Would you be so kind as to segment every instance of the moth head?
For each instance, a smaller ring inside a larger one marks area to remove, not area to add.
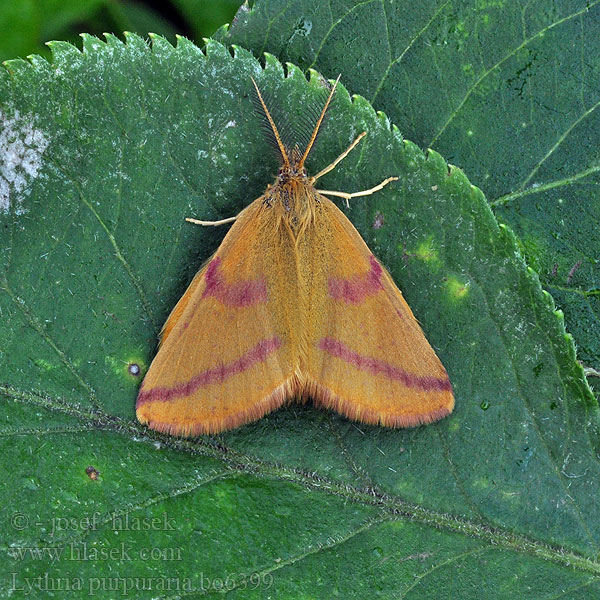
[[[289,145],[280,133],[255,80],[251,78],[255,93],[255,107],[263,119],[263,124],[267,138],[277,147],[281,161],[281,166],[278,173],[279,182],[291,179],[303,179],[307,177],[304,165],[307,158],[313,148],[334,94],[341,75],[339,75],[330,91],[324,106],[318,114],[314,128],[303,151],[297,144]],[[286,129],[284,126],[284,134]]]
[[[307,172],[305,167],[300,162],[302,157],[302,153],[296,144],[292,151],[288,151],[289,160],[289,164],[283,163],[278,170],[278,183],[284,183],[292,179],[299,180],[307,180]]]

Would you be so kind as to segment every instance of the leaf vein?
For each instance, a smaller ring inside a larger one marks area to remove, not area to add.
[[[491,545],[522,553],[526,553],[580,571],[600,575],[600,562],[575,551],[569,551],[562,547],[553,546],[503,528],[491,527],[460,517],[427,509],[404,501],[399,497],[378,492],[368,488],[363,489],[331,480],[316,473],[306,473],[301,470],[266,461],[250,455],[239,453],[213,441],[201,439],[193,440],[171,438],[144,428],[137,422],[127,421],[99,410],[90,411],[71,403],[42,395],[18,390],[11,386],[0,386],[0,394],[19,401],[67,413],[89,421],[97,425],[97,429],[118,433],[153,443],[160,441],[166,446],[174,450],[211,457],[222,461],[232,471],[299,484],[309,489],[342,497],[354,502],[379,507],[388,514],[396,515],[424,525],[483,540]]]
[[[519,51],[535,40],[542,36],[550,30],[560,25],[589,11],[593,7],[597,5],[600,0],[596,0],[587,4],[585,8],[564,17],[546,26],[528,38],[509,52],[491,67],[483,71],[473,84],[469,87],[462,99],[451,113],[446,121],[432,139],[426,146],[433,147],[452,121],[458,114],[481,82],[489,75],[517,53]]]

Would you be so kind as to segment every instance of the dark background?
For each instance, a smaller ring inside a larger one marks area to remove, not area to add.
[[[104,32],[112,33],[122,38],[122,31],[135,32],[145,37],[150,32],[162,35],[174,43],[176,34],[180,34],[202,45],[202,38],[211,36],[220,26],[231,22],[242,0],[36,0],[20,1],[0,0],[0,61],[16,58],[25,58],[31,54],[41,54],[49,58],[50,52],[44,44],[50,40],[65,40],[81,47],[80,33],[85,32],[101,37]]]

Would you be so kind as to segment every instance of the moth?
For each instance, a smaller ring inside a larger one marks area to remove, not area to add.
[[[139,421],[156,430],[182,436],[217,433],[256,420],[287,402],[312,398],[316,405],[332,409],[353,420],[389,427],[411,427],[441,419],[451,413],[455,401],[448,376],[391,276],[371,252],[348,218],[327,196],[349,199],[372,194],[399,178],[392,176],[368,190],[352,193],[316,189],[315,183],[339,164],[365,136],[363,132],[335,161],[311,177],[304,168],[335,92],[339,77],[332,88],[304,148],[285,142],[254,79],[252,81],[258,104],[282,163],[275,180],[262,195],[233,218],[212,222],[186,219],[202,225],[233,224],[215,254],[203,266],[169,316],[161,332],[160,348],[144,379],[135,406]]]

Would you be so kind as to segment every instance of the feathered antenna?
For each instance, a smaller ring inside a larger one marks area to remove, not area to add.
[[[341,76],[341,73],[337,78],[330,92],[327,100],[316,123],[314,130],[305,150],[304,153],[296,165],[298,169],[302,168],[315,142],[321,126],[325,117],[326,112],[330,104]]]
[[[259,107],[264,115],[270,127],[270,132],[274,136],[274,140],[278,147],[280,152],[284,167],[290,167],[290,160],[288,153],[279,133],[276,125],[268,109],[260,91],[253,77],[251,77],[256,93]]]

